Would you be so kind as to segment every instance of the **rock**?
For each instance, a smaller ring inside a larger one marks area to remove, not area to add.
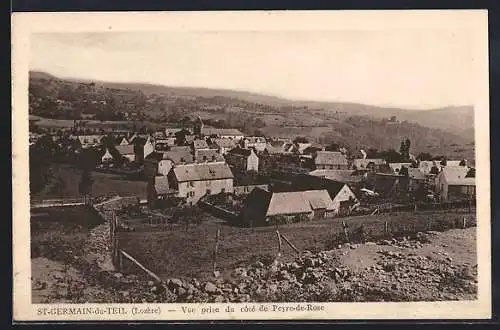
[[[182,287],[178,287],[177,290],[177,295],[183,297],[181,296],[186,296],[188,292],[187,290]]]
[[[130,292],[128,291],[120,291],[120,294],[124,297],[128,297],[130,294]]]
[[[215,303],[221,303],[225,302],[225,298],[223,296],[219,295],[220,296],[216,296],[214,300]]]
[[[47,283],[42,281],[36,281],[33,286],[33,290],[42,290],[47,288]]]
[[[374,242],[366,242],[365,245],[369,246],[373,246],[377,244]]]
[[[148,286],[154,286],[155,282],[154,284],[154,281],[148,281],[147,285],[148,283]]]
[[[263,268],[264,266],[264,264],[262,262],[258,261],[255,263],[255,267],[259,268]]]
[[[172,289],[178,288],[183,286],[183,284],[182,280],[174,278],[172,279],[167,280],[167,286]]]
[[[209,282],[207,282],[204,287],[204,291],[210,294],[216,293],[217,292],[217,288],[213,283]]]
[[[350,247],[350,249],[356,249],[358,246],[358,244],[351,244]]]

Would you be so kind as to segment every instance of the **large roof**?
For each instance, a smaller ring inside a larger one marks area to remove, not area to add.
[[[291,192],[275,192],[273,193],[260,188],[255,188],[250,196],[248,201],[249,207],[253,207],[253,204],[258,204],[255,206],[264,206],[266,216],[284,215],[310,213],[314,210],[319,209],[325,209],[328,211],[334,210],[335,208],[334,204],[326,190],[315,190]]]
[[[115,148],[118,152],[119,153],[122,155],[134,154],[134,146],[132,145],[117,145]]]
[[[172,169],[175,176],[179,182],[194,181],[216,180],[219,179],[231,179],[234,177],[232,172],[230,168],[226,163],[219,162],[217,163],[212,163],[190,164],[177,166]]]
[[[196,161],[197,163],[208,162],[223,162],[225,161],[224,157],[220,154],[219,154],[217,149],[199,149],[201,150],[196,150]]]
[[[325,151],[318,151],[315,160],[315,164],[320,165],[348,165],[348,163],[347,159],[341,152]]]
[[[231,128],[217,128],[205,127],[203,128],[202,129],[202,134],[208,136],[212,135],[221,136],[245,136],[242,132],[237,129]]]
[[[450,185],[475,185],[475,177],[466,177],[469,172],[470,168],[465,166],[446,166],[441,170],[443,171],[439,174],[444,176],[445,181]]]
[[[227,138],[217,138],[213,141],[216,146],[220,148],[227,148],[227,149],[236,147],[234,140]]]
[[[156,176],[155,178],[154,185],[156,193],[160,195],[169,193],[173,191],[170,187],[168,181],[168,177],[164,176]]]
[[[193,145],[194,149],[207,149],[209,148],[208,143],[204,140],[200,139],[196,139],[193,141]]]
[[[192,154],[188,151],[182,150],[178,151],[173,151],[155,152],[151,153],[145,158],[148,159],[159,161],[168,159],[169,160],[176,164],[183,163],[191,163],[193,162],[193,158]]]

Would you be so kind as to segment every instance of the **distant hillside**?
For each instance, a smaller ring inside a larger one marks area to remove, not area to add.
[[[352,148],[371,147],[382,149],[391,148],[398,149],[402,137],[410,137],[415,152],[432,150],[436,154],[466,154],[473,157],[473,108],[468,106],[426,110],[410,110],[379,107],[353,103],[320,102],[287,100],[277,97],[232,90],[162,86],[150,84],[103,82],[72,79],[60,79],[43,72],[30,72],[30,112],[42,116],[61,119],[73,119],[72,114],[78,118],[78,113],[93,113],[103,117],[99,120],[122,120],[122,114],[128,112],[138,114],[140,120],[148,120],[160,124],[170,122],[186,122],[185,116],[200,116],[211,123],[226,127],[237,127],[251,135],[257,129],[269,135],[292,136],[302,135],[323,143],[340,142]],[[396,121],[388,121],[391,116],[396,116]]]

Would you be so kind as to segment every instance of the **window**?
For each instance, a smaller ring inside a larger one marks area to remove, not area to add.
[[[194,185],[194,181],[190,181],[189,184],[190,187],[194,187],[195,183]]]

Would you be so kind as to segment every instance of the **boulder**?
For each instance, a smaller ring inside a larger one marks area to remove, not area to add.
[[[207,282],[204,287],[204,291],[210,294],[213,294],[217,292],[217,288],[214,283],[208,282]]]

